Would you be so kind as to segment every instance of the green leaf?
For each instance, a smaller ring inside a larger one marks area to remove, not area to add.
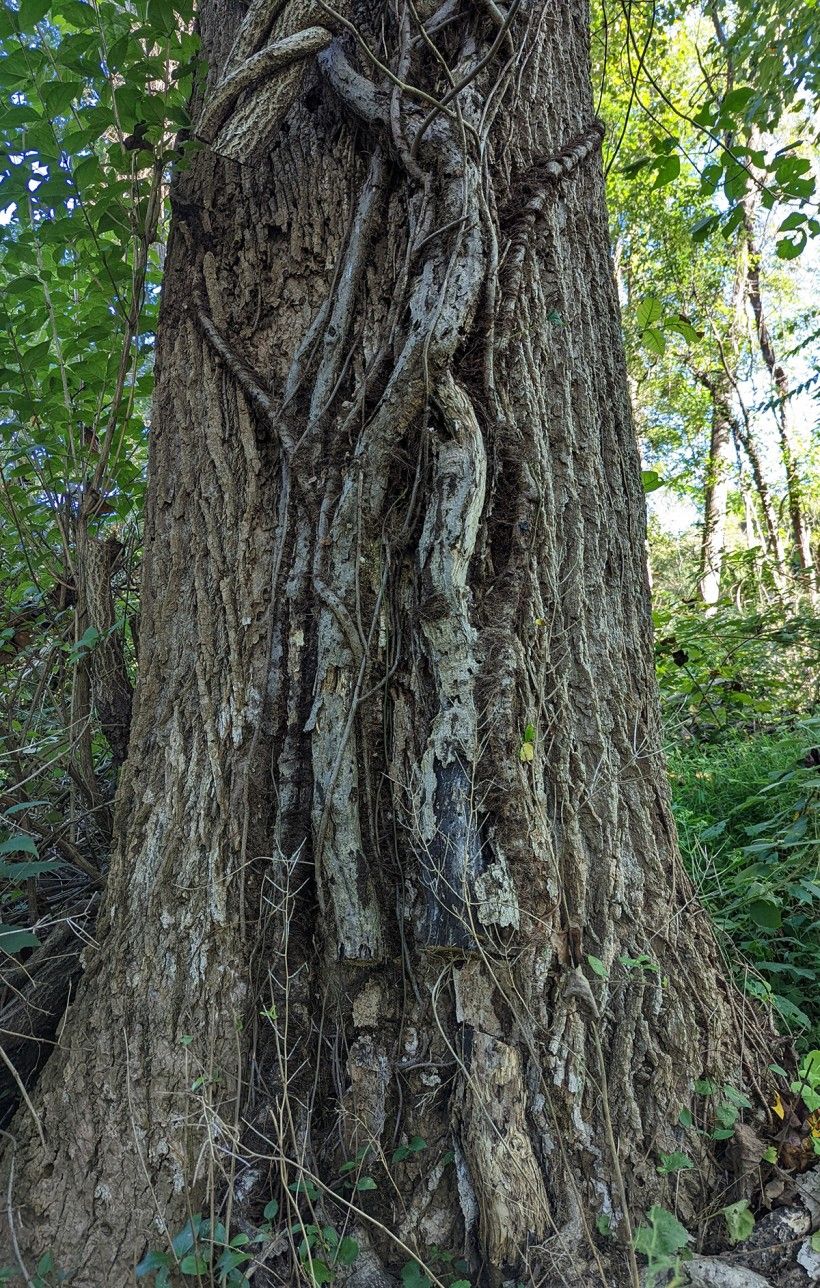
[[[427,1147],[427,1141],[418,1136],[414,1136],[408,1143],[399,1145],[394,1151],[392,1157],[393,1164],[403,1161],[412,1155],[423,1150]]]
[[[139,1263],[136,1267],[134,1272],[137,1279],[143,1278],[160,1268],[172,1266],[173,1262],[170,1254],[161,1252],[150,1251],[146,1255]]]
[[[715,1109],[715,1115],[716,1119],[723,1128],[732,1128],[738,1119],[738,1109],[734,1105],[727,1103],[719,1103]]]
[[[675,180],[679,177],[681,166],[680,157],[676,153],[663,158],[657,168],[655,181],[652,186],[654,190],[667,185]]]
[[[229,1247],[223,1250],[218,1260],[216,1268],[221,1276],[230,1276],[230,1272],[234,1271],[240,1266],[245,1264],[251,1259],[249,1254],[240,1250]],[[236,1282],[247,1283],[246,1279],[236,1279],[232,1277],[227,1277],[227,1284]],[[224,1281],[220,1278],[220,1284]]]
[[[36,24],[46,16],[51,6],[51,0],[21,0],[18,17],[21,29],[25,31],[33,31]]]
[[[319,1196],[319,1192],[316,1186],[309,1180],[303,1178],[288,1185],[289,1191],[295,1195],[304,1194],[309,1200],[313,1202],[317,1200]]]
[[[319,1285],[324,1284],[331,1283],[333,1278],[332,1272],[326,1263],[321,1260],[315,1260],[311,1262],[310,1268],[312,1277],[314,1283]]]
[[[808,217],[804,213],[796,211],[788,215],[781,224],[778,229],[780,233],[789,231],[793,231],[799,228],[806,223]]]
[[[0,862],[0,877],[18,882],[36,877],[46,872],[52,871],[62,866],[61,860],[37,860],[28,862],[16,862],[10,863]]]
[[[644,330],[641,335],[641,342],[645,348],[656,356],[663,356],[666,349],[666,341],[662,332],[658,329],[654,327],[649,327]]]
[[[36,845],[32,838],[23,834],[17,834],[8,838],[0,843],[0,855],[4,855],[14,853],[29,853],[38,856],[38,850]]]
[[[712,193],[716,190],[723,174],[723,167],[721,163],[712,162],[704,167],[701,177],[701,186],[705,192]]]
[[[740,86],[731,90],[723,99],[721,105],[721,110],[730,113],[736,113],[746,107],[755,94],[755,89],[750,86]]]
[[[798,1071],[798,1076],[801,1081],[814,1088],[820,1086],[820,1050],[814,1049],[806,1053],[801,1062]]]
[[[378,1188],[375,1180],[369,1176],[363,1176],[358,1179],[355,1184],[355,1191],[360,1192],[374,1191]]]
[[[742,1092],[737,1090],[730,1084],[724,1084],[722,1090],[725,1097],[729,1102],[738,1108],[751,1110],[753,1106],[748,1097]]]
[[[660,1153],[661,1165],[655,1170],[662,1175],[668,1175],[693,1168],[694,1164],[691,1158],[682,1152],[674,1151],[668,1154]]]
[[[642,330],[663,317],[663,307],[659,299],[653,296],[643,298],[637,307],[635,315],[637,327]]]
[[[266,1220],[271,1220],[275,1218],[279,1211],[279,1204],[278,1200],[274,1198],[267,1203],[263,1211],[263,1218]]]
[[[54,81],[42,86],[41,95],[47,111],[50,117],[61,116],[67,113],[75,99],[79,98],[84,89],[84,83],[75,81]]]
[[[649,1224],[640,1226],[636,1232],[634,1241],[636,1250],[648,1258],[651,1264],[666,1263],[671,1258],[675,1258],[686,1246],[691,1239],[690,1234],[670,1211],[654,1204],[647,1213]]]
[[[208,1269],[208,1265],[205,1259],[201,1256],[197,1254],[189,1254],[181,1259],[179,1267],[180,1271],[183,1275],[199,1275],[205,1273]]]
[[[766,929],[777,930],[782,927],[782,915],[780,905],[773,899],[758,898],[752,901],[749,906],[749,915],[756,925]]]
[[[743,1199],[722,1209],[724,1216],[730,1241],[735,1244],[749,1238],[755,1226],[755,1218],[750,1209],[748,1199]]]
[[[40,946],[40,941],[33,932],[6,925],[0,924],[0,953],[13,954],[24,948],[30,947],[35,948]]]
[[[431,1282],[427,1276],[421,1269],[420,1265],[417,1262],[413,1261],[405,1264],[401,1272],[401,1279],[405,1288],[431,1288]]]
[[[101,632],[97,629],[93,627],[88,627],[83,634],[71,647],[68,654],[73,662],[79,661],[88,652],[94,647],[101,638]]]
[[[598,957],[587,953],[587,961],[594,973],[605,980],[608,976],[607,969],[605,963]]]
[[[700,219],[693,224],[690,231],[691,231],[692,240],[697,244],[704,242],[713,231],[719,226],[720,220],[720,216],[716,214],[710,214]]]
[[[797,238],[783,238],[778,240],[776,244],[776,253],[779,258],[785,260],[791,260],[797,258],[803,251],[807,243],[807,234],[803,230]]]
[[[190,1251],[194,1246],[197,1237],[202,1227],[203,1219],[201,1214],[195,1214],[172,1239],[171,1244],[175,1257],[179,1258]]]
[[[697,343],[702,338],[702,334],[697,331],[691,324],[680,318],[668,318],[664,324],[666,329],[680,335],[691,344]]]
[[[345,1266],[353,1265],[357,1259],[359,1254],[359,1245],[357,1241],[351,1237],[345,1236],[339,1243],[335,1255],[335,1261],[339,1264]]]
[[[642,470],[642,484],[644,493],[648,494],[657,490],[665,485],[664,479],[654,470]]]

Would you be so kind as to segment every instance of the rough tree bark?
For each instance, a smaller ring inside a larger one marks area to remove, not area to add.
[[[163,1248],[191,1211],[218,1210],[232,1231],[257,1224],[265,1201],[278,1194],[287,1225],[310,1208],[354,1232],[362,1250],[350,1282],[377,1284],[432,1244],[467,1257],[473,1283],[494,1284],[509,1272],[536,1283],[629,1282],[628,1221],[666,1193],[656,1157],[683,1144],[677,1118],[700,1074],[744,1084],[755,1044],[738,1040],[718,955],[679,866],[660,750],[644,554],[644,506],[611,269],[583,3],[352,3],[341,13],[321,3],[253,0],[245,18],[225,0],[203,0],[200,18],[211,78],[198,132],[207,144],[174,185],[153,421],[138,691],[106,900],[82,985],[33,1096],[38,1122],[21,1108],[4,1158],[4,1261],[50,1251],[76,1288],[126,1285],[146,1248]],[[679,1178],[677,1208],[686,1218],[719,1177],[709,1161]],[[298,1281],[285,1236],[263,1250],[269,1283]],[[339,1168],[365,1147],[374,1192],[338,1188]],[[393,1164],[394,1147],[417,1136],[425,1145]],[[598,1215],[612,1219],[614,1241],[595,1233]]]

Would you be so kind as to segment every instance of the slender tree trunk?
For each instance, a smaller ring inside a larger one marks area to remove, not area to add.
[[[722,568],[726,542],[725,532],[732,450],[731,422],[725,414],[727,403],[725,391],[716,389],[713,394],[710,442],[706,471],[701,547],[701,568],[698,592],[708,609],[716,605],[720,597]]]
[[[772,503],[771,495],[754,438],[747,418],[736,414],[731,401],[731,380],[726,368],[717,372],[698,372],[698,378],[711,394],[713,406],[713,439],[715,432],[715,421],[726,427],[738,449],[742,449],[749,463],[762,519],[764,540],[775,590],[782,596],[785,583],[785,556],[777,520]],[[707,491],[706,515],[725,516],[725,503],[722,510]],[[704,522],[703,566],[706,566],[705,558],[707,527]],[[710,464],[715,451],[714,446],[710,449]],[[712,542],[709,549],[714,549],[718,543]],[[705,602],[709,602],[700,590]]]
[[[804,586],[813,595],[816,588],[810,527],[806,516],[802,485],[789,420],[790,389],[785,369],[778,361],[773,341],[768,328],[761,291],[760,272],[760,253],[756,243],[756,236],[752,217],[747,217],[745,224],[749,254],[748,295],[752,308],[760,351],[771,380],[773,394],[777,401],[775,411],[786,483],[789,513],[795,556]]]
[[[300,1280],[286,1229],[297,1221],[346,1226],[361,1246],[351,1283],[383,1284],[414,1256],[433,1266],[431,1245],[467,1259],[474,1284],[497,1284],[505,1274],[543,1283],[630,1282],[630,1221],[659,1199],[690,1220],[704,1193],[725,1183],[710,1159],[670,1183],[656,1171],[660,1151],[699,1149],[678,1124],[701,1074],[743,1085],[757,1056],[751,1017],[741,1043],[715,945],[679,866],[660,747],[644,554],[644,506],[611,269],[583,4],[511,6],[508,25],[495,5],[398,7],[371,25],[364,2],[344,11],[374,56],[321,7],[252,4],[242,24],[220,0],[204,0],[200,16],[211,81],[199,133],[209,144],[175,184],[158,354],[147,518],[139,682],[109,887],[83,984],[34,1094],[37,1123],[21,1108],[6,1153],[2,1195],[11,1194],[2,1260],[50,1251],[75,1288],[130,1285],[135,1262],[199,1212],[216,1212],[231,1232],[258,1226],[265,1201],[278,1197],[284,1223],[254,1283]]]
[[[737,443],[743,450],[749,463],[757,499],[762,517],[765,543],[772,570],[775,587],[782,592],[785,578],[785,557],[782,540],[767,481],[764,474],[760,457],[748,420],[743,417],[733,417],[732,424],[733,434]]]
[[[715,372],[697,372],[700,383],[709,390],[712,400],[712,414],[710,444],[706,470],[701,548],[701,571],[698,591],[707,608],[715,605],[720,597],[722,567],[726,541],[725,535],[732,452],[732,433],[731,390],[737,366],[739,336],[745,304],[748,265],[745,247],[742,243],[738,251],[729,309],[728,327],[725,337],[718,337],[721,365]]]
[[[713,399],[721,402],[721,414],[730,422],[735,439],[741,442],[750,464],[765,526],[768,551],[776,590],[782,598],[785,576],[784,553],[777,522],[748,416],[739,391],[736,371],[737,341],[748,299],[752,306],[756,321],[759,340],[761,336],[762,304],[760,296],[759,258],[754,241],[755,216],[759,205],[759,190],[753,185],[741,201],[743,213],[743,234],[739,249],[738,269],[736,274],[732,313],[733,323],[728,351],[721,344],[721,364],[720,389],[713,391]],[[717,40],[724,53],[726,82],[725,93],[729,94],[735,83],[734,55],[717,8],[710,5],[709,10]],[[742,423],[734,414],[731,407],[732,390],[740,404]],[[732,151],[734,135],[727,131],[724,140],[727,150]],[[759,142],[753,129],[750,137],[744,140],[747,147]],[[704,568],[705,564],[707,522],[704,522]]]

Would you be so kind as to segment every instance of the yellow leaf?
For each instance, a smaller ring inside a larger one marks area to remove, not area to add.
[[[784,1119],[785,1113],[780,1094],[778,1093],[774,1102],[771,1107],[774,1112],[780,1119]]]
[[[522,763],[529,763],[533,761],[534,757],[534,744],[529,741],[524,741],[521,745],[519,756]]]

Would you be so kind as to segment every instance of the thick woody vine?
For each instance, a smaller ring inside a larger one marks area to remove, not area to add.
[[[337,733],[314,741],[323,763],[314,765],[325,802],[316,819],[318,898],[332,870],[348,892],[334,902],[339,956],[351,960],[378,957],[379,930],[369,910],[353,892],[367,874],[351,870],[351,856],[362,848],[354,836],[346,853],[329,853],[331,833],[338,838],[348,828],[350,775],[355,775],[355,710],[364,682],[368,641],[352,621],[351,544],[362,530],[372,539],[382,516],[389,458],[410,428],[431,408],[426,449],[434,459],[419,551],[420,570],[436,608],[424,620],[442,708],[424,762],[426,839],[436,849],[459,829],[478,752],[477,712],[459,680],[478,671],[474,632],[467,615],[466,575],[484,502],[486,451],[471,395],[453,373],[454,360],[480,306],[499,311],[507,338],[518,294],[526,246],[554,188],[597,148],[603,133],[599,121],[531,169],[498,222],[487,208],[484,146],[512,69],[505,40],[518,4],[504,17],[493,3],[486,9],[500,26],[484,57],[477,47],[464,66],[446,70],[453,89],[438,102],[400,79],[407,68],[411,11],[420,28],[413,44],[425,48],[444,15],[434,15],[425,25],[411,4],[402,10],[399,72],[392,73],[372,54],[381,84],[355,69],[345,46],[361,54],[368,44],[342,15],[324,4],[316,6],[342,34],[317,26],[294,29],[306,6],[285,5],[266,41],[270,10],[251,6],[218,83],[200,119],[196,133],[222,155],[247,162],[262,151],[309,74],[306,62],[320,48],[319,68],[351,116],[366,127],[374,149],[370,169],[351,222],[347,250],[333,289],[296,356],[281,404],[216,327],[205,293],[195,296],[195,320],[207,342],[280,442],[286,493],[294,482],[302,505],[317,514],[315,495],[301,482],[300,467],[320,433],[341,381],[359,286],[390,165],[404,171],[412,187],[408,256],[413,282],[394,302],[393,313],[410,316],[404,336],[395,320],[381,348],[399,353],[343,475],[334,479],[333,518],[323,518],[324,562],[313,569],[313,587],[327,610],[317,636],[328,667],[342,654],[356,672],[352,702],[343,697],[327,723]],[[447,903],[463,899],[462,874],[443,875],[444,859],[430,876],[430,941],[454,931],[431,924],[446,918]],[[509,58],[484,100],[468,94],[470,83],[495,53]],[[290,410],[296,390],[312,388],[308,421],[300,434]],[[449,772],[450,818],[436,818],[433,802],[438,776]],[[367,375],[340,431],[350,430],[372,390]],[[486,393],[498,404],[488,343],[482,382]],[[407,534],[416,516],[410,514],[401,525]],[[487,334],[494,336],[497,318],[491,316]],[[368,636],[383,606],[377,603]]]

